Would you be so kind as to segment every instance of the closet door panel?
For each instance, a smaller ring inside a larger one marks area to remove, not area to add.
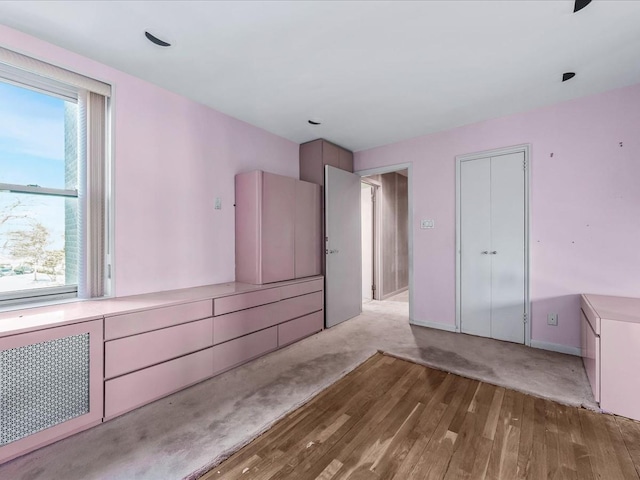
[[[525,179],[523,167],[524,153],[520,152],[491,158],[491,250],[497,253],[491,255],[492,267],[491,285],[492,289],[492,338],[520,343],[524,343],[524,329],[523,316],[525,309]]]
[[[491,221],[490,158],[463,162],[460,166],[460,187],[461,271],[460,283],[461,305],[461,332],[483,336],[491,336],[491,256],[489,252],[491,247]]]
[[[294,267],[295,199],[296,179],[279,175],[271,174],[264,172],[263,177],[262,208],[262,250],[261,254],[262,266],[262,283],[268,283],[293,279],[295,275]]]

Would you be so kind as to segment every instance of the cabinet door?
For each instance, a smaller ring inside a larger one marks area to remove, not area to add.
[[[323,140],[317,140],[300,145],[299,156],[299,165],[300,171],[299,178],[301,180],[322,185],[324,184],[324,167],[322,155],[323,147]]]
[[[322,234],[321,229],[321,197],[319,185],[297,180],[295,194],[295,278],[319,275],[321,271]]]
[[[354,169],[354,164],[353,153],[345,149],[340,149],[339,154],[339,168],[353,173]]]
[[[323,144],[323,165],[327,165],[335,167],[340,169],[340,152],[341,148],[325,141]]]
[[[296,179],[264,172],[263,178],[261,254],[262,274],[262,283],[268,283],[287,280],[295,278],[294,259],[295,213],[295,205]]]

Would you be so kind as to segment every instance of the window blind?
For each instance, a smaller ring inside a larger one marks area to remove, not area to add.
[[[21,54],[2,47],[0,47],[0,63],[8,65],[30,73],[34,74],[73,86],[79,89],[85,90],[99,94],[105,97],[111,97],[111,86],[105,83],[48,63]]]
[[[81,246],[78,293],[79,298],[91,298],[100,297],[105,294],[105,278],[106,212],[106,154],[107,98],[94,92],[80,92],[79,97],[80,116],[79,129],[79,150],[81,157],[80,166],[79,205],[80,231],[83,232]]]

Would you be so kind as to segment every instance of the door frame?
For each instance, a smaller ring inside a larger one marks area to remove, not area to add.
[[[380,207],[378,199],[379,190],[382,185],[378,182],[369,178],[361,177],[362,178],[361,182],[367,184],[371,187],[373,194],[373,220],[372,243],[372,250],[373,254],[372,263],[372,268],[373,272],[372,279],[375,289],[372,293],[372,300],[381,300],[380,296],[380,292],[382,292],[382,279],[381,270],[379,266],[381,263],[381,252],[380,243],[378,239],[378,235],[380,231],[380,220],[381,216]]]
[[[408,187],[407,191],[408,201],[408,255],[409,277],[409,323],[418,325],[420,324],[414,322],[414,278],[413,255],[413,239],[414,235],[413,222],[413,182],[412,163],[401,163],[399,164],[389,165],[381,167],[355,171],[354,173],[362,177],[395,172],[407,169],[407,179]],[[381,289],[382,285],[379,282],[376,286],[377,289]],[[376,209],[378,209],[379,202],[376,202]]]
[[[530,291],[530,196],[531,144],[522,144],[514,146],[455,156],[456,180],[456,253],[455,257],[456,265],[456,318],[455,331],[461,333],[461,231],[460,227],[461,215],[460,197],[461,193],[461,180],[460,171],[462,162],[476,160],[489,157],[518,153],[524,153],[525,197],[524,201],[525,207],[524,217],[525,259],[525,295],[524,342],[525,346],[531,346],[531,314]]]

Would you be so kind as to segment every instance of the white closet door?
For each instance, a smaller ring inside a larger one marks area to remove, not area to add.
[[[492,296],[491,319],[491,336],[497,339],[520,343],[524,342],[525,280],[525,179],[523,167],[524,152],[491,157],[491,260],[492,264],[491,285]]]
[[[489,253],[491,242],[491,192],[490,188],[491,174],[491,158],[477,160],[462,162],[460,166],[461,246],[461,281],[460,285],[461,303],[460,307],[461,323],[461,331],[470,334],[491,337],[491,261],[492,257]]]
[[[461,332],[520,343],[524,343],[525,281],[526,268],[525,261],[525,194],[524,152],[464,161],[460,164],[460,299]]]

